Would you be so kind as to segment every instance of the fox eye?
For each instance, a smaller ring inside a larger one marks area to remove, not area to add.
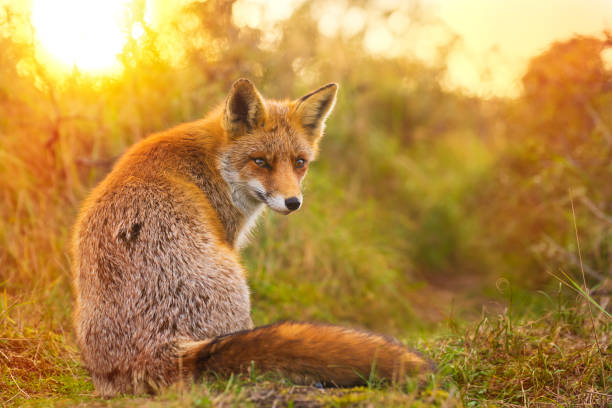
[[[257,166],[265,168],[269,166],[268,165],[265,159],[259,158],[254,158],[253,160]]]
[[[303,168],[306,162],[304,159],[300,158],[298,158],[295,163],[295,167],[298,168]]]

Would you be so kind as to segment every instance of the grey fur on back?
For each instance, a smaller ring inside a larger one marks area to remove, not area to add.
[[[249,292],[243,269],[233,248],[227,243],[215,217],[211,196],[221,203],[230,200],[227,192],[217,184],[215,191],[207,192],[215,184],[216,170],[208,155],[206,160],[198,160],[198,156],[208,154],[181,134],[170,132],[152,143],[145,141],[131,149],[108,176],[93,192],[85,204],[75,227],[73,239],[74,274],[76,293],[76,310],[75,317],[77,338],[85,365],[89,370],[97,391],[102,395],[151,392],[176,381],[178,377],[177,347],[181,341],[200,340],[234,331],[251,328]],[[169,147],[176,143],[189,146],[176,152]],[[236,213],[234,223],[241,226],[243,214]],[[178,162],[186,168],[176,171],[171,167]],[[211,173],[207,183],[200,175],[207,173]]]
[[[238,252],[265,203],[274,209],[269,198],[280,186],[300,196],[299,185],[306,172],[305,159],[314,160],[327,116],[335,104],[337,84],[329,84],[295,101],[264,101],[250,80],[240,79],[234,83],[224,105],[204,118],[146,138],[135,145],[120,159],[111,172],[93,191],[84,204],[75,226],[72,243],[73,271],[76,296],[75,327],[82,356],[98,392],[105,396],[121,393],[153,392],[178,380],[183,345],[208,339],[233,332],[252,328],[249,293],[244,270],[240,264]],[[251,156],[254,147],[284,153],[278,169],[285,169],[280,176],[257,165]],[[266,178],[271,190],[262,193],[237,175]],[[295,166],[297,156],[304,163]]]

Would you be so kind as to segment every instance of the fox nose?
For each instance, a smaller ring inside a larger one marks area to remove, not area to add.
[[[300,207],[301,203],[300,199],[296,197],[291,197],[286,199],[285,200],[285,206],[291,211],[297,210]]]

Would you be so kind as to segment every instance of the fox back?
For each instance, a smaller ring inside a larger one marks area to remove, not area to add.
[[[273,337],[277,346],[283,348],[282,356],[301,356],[305,362],[315,349],[328,347],[329,339],[353,337],[352,346],[363,345],[364,354],[354,366],[361,369],[372,364],[376,355],[387,356],[385,364],[378,365],[394,372],[423,372],[428,363],[420,357],[395,343],[367,334],[306,324],[299,325],[300,332],[330,332],[326,335],[305,336],[314,340],[305,345],[310,354],[302,355],[288,334],[297,332],[279,326],[257,329],[256,335],[247,334],[253,329],[246,275],[239,258],[238,249],[245,244],[256,219],[266,206],[284,215],[299,209],[303,201],[301,184],[310,163],[316,157],[325,122],[335,103],[337,84],[329,84],[294,101],[265,101],[250,81],[242,79],[234,83],[224,103],[203,119],[152,135],[131,147],[85,201],[74,228],[72,246],[74,284],[76,296],[75,326],[82,357],[99,394],[155,392],[185,376],[194,377],[206,371],[206,361],[228,362],[225,370],[212,366],[219,372],[240,371],[254,360],[271,370],[276,369],[295,378],[317,379],[317,372],[307,361],[308,372],[288,372],[288,361],[273,365],[275,351],[265,347]],[[237,347],[243,352],[217,355],[210,345],[222,343],[227,351]],[[337,383],[344,376],[334,371],[331,382]],[[231,355],[242,358],[230,363]],[[341,350],[345,339],[334,349]],[[334,336],[334,329],[343,336]]]

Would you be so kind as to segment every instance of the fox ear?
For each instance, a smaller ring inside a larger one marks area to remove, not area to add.
[[[265,105],[262,97],[255,87],[252,82],[243,78],[238,80],[233,84],[229,94],[226,99],[224,115],[224,127],[231,136],[236,137],[241,135],[255,128],[263,126],[267,115]]]
[[[314,143],[322,136],[326,119],[332,111],[336,101],[336,96],[338,88],[338,84],[334,83],[330,83],[302,97],[296,101],[296,105],[295,112],[301,125],[308,133],[312,138]]]

